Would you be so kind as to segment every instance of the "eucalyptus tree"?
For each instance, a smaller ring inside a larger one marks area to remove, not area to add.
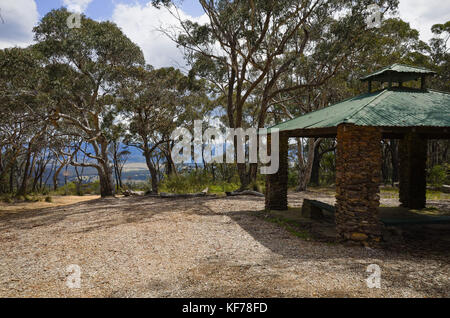
[[[208,23],[202,24],[191,21],[183,21],[168,1],[154,1],[157,5],[166,4],[179,19],[180,27],[172,31],[162,30],[184,49],[187,61],[192,65],[192,72],[208,80],[214,87],[227,114],[227,122],[230,128],[246,127],[246,108],[260,99],[254,113],[259,128],[267,123],[267,113],[274,97],[278,94],[323,84],[328,78],[332,77],[345,60],[357,49],[363,34],[369,32],[365,20],[368,14],[367,9],[372,1],[318,0],[290,0],[286,1],[266,0],[218,0],[199,0],[208,18]],[[286,87],[280,86],[280,78],[291,70],[309,68],[308,61],[317,64],[315,76],[299,75],[299,82]],[[255,167],[249,171],[245,164],[238,164],[241,186],[245,188],[255,176]],[[377,1],[384,11],[395,8],[398,4],[397,0]],[[317,55],[322,58],[315,63]]]
[[[116,185],[117,191],[123,187],[122,178],[122,173],[126,163],[128,160],[131,153],[127,148],[128,147],[123,145],[124,137],[126,134],[126,127],[123,123],[119,123],[116,125],[112,125],[110,140],[111,140],[110,147],[109,151],[113,162],[114,174]]]
[[[106,131],[113,122],[105,120],[111,112],[115,112],[115,95],[120,84],[128,76],[128,72],[131,68],[144,64],[144,59],[141,49],[124,35],[122,31],[112,22],[98,22],[81,15],[80,28],[68,28],[67,19],[71,13],[64,9],[57,9],[48,13],[34,29],[35,35],[36,47],[48,60],[46,67],[50,79],[48,90],[52,97],[52,102],[48,110],[51,122],[56,129],[65,135],[81,138],[84,142],[89,143],[92,150],[85,155],[93,161],[87,162],[75,162],[74,157],[75,152],[80,151],[79,147],[72,150],[71,155],[71,164],[75,166],[94,167],[97,171],[99,176],[102,196],[113,196],[112,170],[108,152],[109,141]]]
[[[44,59],[34,48],[12,48],[0,50],[0,174],[0,191],[6,191],[5,180],[8,174],[10,178],[9,189],[12,193],[14,187],[13,180],[22,177],[21,181],[17,182],[18,194],[23,195],[27,192],[29,180],[40,152],[46,145],[46,136],[48,128],[46,106],[48,102],[48,96],[45,91],[46,82],[47,78],[43,66]],[[23,165],[18,165],[19,159]]]
[[[426,55],[428,45],[419,39],[419,32],[411,28],[409,24],[398,18],[391,18],[382,21],[380,28],[375,28],[369,32],[361,33],[354,40],[354,48],[341,54],[350,54],[343,58],[339,68],[335,69],[332,77],[327,79],[322,85],[304,87],[297,90],[290,89],[302,81],[303,76],[307,78],[315,77],[321,73],[321,68],[329,57],[327,45],[323,45],[323,49],[316,49],[314,53],[308,56],[304,63],[293,68],[280,78],[279,91],[274,94],[272,102],[274,106],[272,110],[279,120],[290,119],[338,102],[352,96],[367,92],[367,87],[358,79],[363,75],[374,70],[393,63],[402,63],[427,66],[430,60]],[[297,140],[298,161],[297,165],[299,173],[298,190],[305,190],[309,182],[315,160],[315,154],[319,154],[319,158],[326,153],[322,150],[315,150],[322,141],[321,139]],[[391,153],[392,165],[397,166],[397,156],[396,140],[382,144]],[[322,40],[318,39],[326,34],[321,30],[310,30],[310,42],[321,44]],[[334,151],[334,147],[325,147],[324,150]],[[396,169],[393,170],[394,180],[396,177]],[[374,82],[374,89],[378,88]]]
[[[436,24],[432,26],[433,37],[430,41],[429,50],[433,63],[434,68],[439,75],[432,81],[432,85],[438,89],[445,91],[450,91],[450,48],[448,45],[450,38],[450,21],[440,24]]]
[[[170,147],[171,143],[170,136],[177,127],[181,127],[194,120],[197,115],[202,114],[206,99],[203,82],[188,78],[178,70],[170,68],[153,69],[150,65],[143,68],[136,68],[133,77],[122,83],[120,108],[124,117],[128,122],[128,133],[125,138],[126,143],[141,150],[145,159],[151,178],[152,192],[157,193],[158,189],[158,164],[154,159],[157,153],[163,153],[170,163]]]

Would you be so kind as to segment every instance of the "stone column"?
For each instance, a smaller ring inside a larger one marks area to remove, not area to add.
[[[339,240],[359,242],[364,245],[375,245],[381,241],[381,225],[378,218],[379,196],[379,186],[381,179],[381,131],[375,127],[356,126],[351,124],[343,124],[338,126],[337,135],[336,184],[336,212],[335,216],[338,236]]]
[[[399,195],[401,206],[413,209],[420,209],[425,208],[426,202],[426,170],[427,148],[427,140],[422,138],[416,133],[407,133],[399,144],[400,174]]]
[[[286,134],[280,133],[279,138],[279,168],[277,173],[271,175],[267,175],[266,179],[265,200],[265,206],[266,210],[287,210],[288,206],[287,194],[288,170],[288,137]],[[270,143],[270,134],[268,137],[268,152],[271,148]]]

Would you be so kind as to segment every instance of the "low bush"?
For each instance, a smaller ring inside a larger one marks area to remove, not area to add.
[[[185,174],[180,174],[176,175],[166,176],[161,183],[159,189],[161,192],[178,193],[176,194],[189,193],[197,193],[202,191],[207,188],[209,193],[220,193],[231,192],[236,190],[240,187],[239,183],[234,182],[216,181],[211,181],[213,180],[212,176],[208,173],[204,171],[192,171]]]
[[[14,200],[11,195],[7,194],[4,195],[0,197],[2,198],[0,200],[5,203],[14,203]]]
[[[430,171],[428,177],[428,181],[433,187],[438,188],[442,186],[445,182],[447,178],[447,170],[444,166],[440,165],[435,165]]]

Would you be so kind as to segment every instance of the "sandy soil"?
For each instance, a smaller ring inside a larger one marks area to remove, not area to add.
[[[266,221],[253,213],[263,208],[264,198],[242,196],[223,198],[164,199],[147,197],[134,197],[96,200],[20,213],[8,213],[0,216],[0,297],[312,297],[450,297],[450,253],[415,254],[405,250],[379,250],[302,240],[278,225]],[[368,264],[378,264],[381,269],[381,289],[367,287],[366,280],[370,274],[366,272]],[[81,267],[81,288],[69,289],[66,284],[69,274],[66,269],[71,263]],[[289,194],[290,204],[299,205],[305,196],[318,196],[308,194]],[[318,199],[332,203],[332,196],[324,194]]]
[[[23,202],[10,204],[8,203],[0,202],[0,215],[4,214],[34,210],[38,209],[68,205],[81,202],[95,200],[93,199],[98,199],[101,197],[98,195],[87,195],[83,196],[52,196],[52,202],[38,201],[40,202]]]

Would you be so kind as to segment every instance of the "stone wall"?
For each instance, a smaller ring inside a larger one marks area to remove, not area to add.
[[[426,170],[427,148],[427,140],[422,138],[417,133],[410,133],[405,135],[399,144],[399,154],[400,164],[399,171],[400,173],[399,194],[400,201],[402,206],[413,209],[421,209],[425,207],[426,203]]]
[[[378,218],[379,196],[379,185],[381,181],[381,131],[375,127],[356,126],[351,124],[343,124],[338,126],[337,139],[336,182],[336,223],[339,240],[359,242],[364,245],[377,245],[381,240],[381,225]]]
[[[279,138],[279,169],[277,173],[271,175],[267,175],[266,179],[265,208],[268,210],[287,210],[288,206],[287,194],[288,168],[288,139],[287,135],[280,133]],[[270,143],[270,134],[268,137],[268,146],[269,152],[271,148]]]

